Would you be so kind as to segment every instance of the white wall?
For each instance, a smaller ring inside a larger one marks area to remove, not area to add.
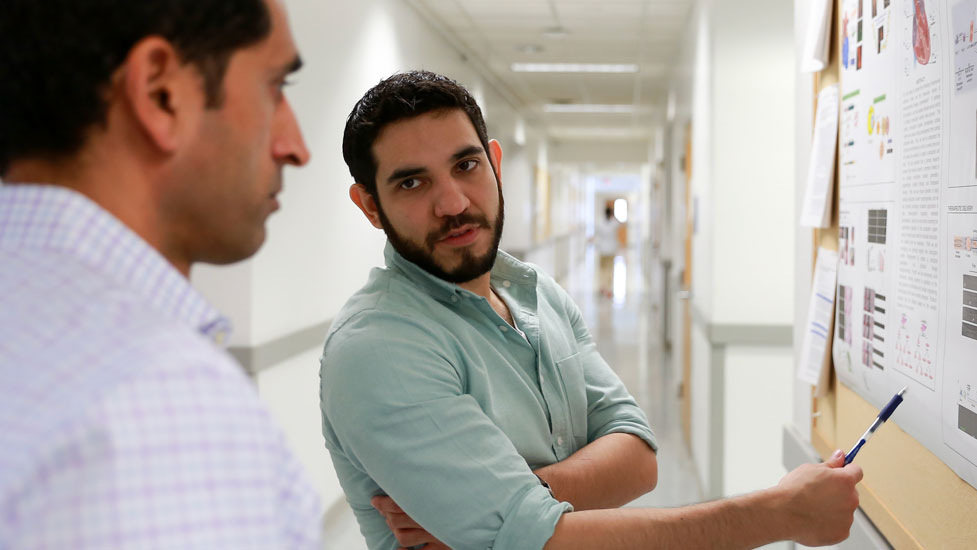
[[[709,196],[712,184],[711,175],[713,150],[713,120],[712,116],[713,78],[713,27],[710,1],[698,2],[691,24],[691,35],[695,37],[692,85],[692,133],[691,172],[688,176],[692,193],[690,208],[694,217],[692,267],[694,275],[691,286],[693,304],[710,319],[712,315],[713,275],[713,227],[709,205]]]
[[[795,122],[795,170],[794,177],[795,197],[794,206],[795,218],[800,219],[813,133],[813,74],[796,71],[795,100],[794,114]],[[813,266],[813,244],[810,231],[798,229],[795,234],[795,264],[794,268],[795,286],[794,296],[795,312],[795,330],[794,334],[795,350],[794,368],[800,364],[801,345],[806,325],[806,316],[809,305]],[[802,436],[810,440],[812,400],[811,385],[794,379],[794,401],[793,424]],[[804,45],[804,37],[811,0],[794,0],[795,59],[799,67]]]
[[[779,449],[782,425],[791,419],[793,399],[791,344],[762,347],[747,346],[735,341],[709,342],[708,334],[736,335],[747,326],[789,326],[794,320],[794,148],[789,136],[794,136],[795,68],[793,49],[793,6],[780,0],[752,0],[741,2],[699,0],[688,24],[692,66],[676,72],[672,90],[690,89],[692,145],[691,185],[696,226],[693,234],[692,297],[694,307],[700,314],[693,332],[691,366],[692,450],[703,485],[728,494],[776,482],[782,472]],[[679,108],[671,146],[680,146],[676,141],[683,116]],[[723,415],[723,429],[721,433],[710,422],[715,415]],[[722,484],[708,478],[718,465]],[[714,411],[717,395],[723,396],[723,409]],[[772,391],[786,403],[766,399]],[[713,380],[710,375],[719,368],[723,375]]]
[[[711,369],[711,343],[700,325],[693,324],[691,332],[691,378],[690,382],[691,398],[691,436],[690,447],[701,485],[707,492],[713,483],[711,476],[711,465],[714,451],[711,439],[711,410],[710,388],[713,383]]]
[[[197,266],[192,273],[193,283],[220,309],[230,316],[236,328],[231,346],[254,347],[332,319],[349,296],[365,282],[369,269],[382,264],[383,234],[368,223],[346,196],[351,179],[342,158],[341,143],[345,119],[356,100],[372,85],[399,70],[422,68],[446,74],[468,86],[483,103],[490,132],[500,137],[505,151],[503,163],[508,225],[504,240],[531,223],[527,197],[531,197],[534,153],[540,132],[530,126],[526,151],[517,150],[512,137],[518,115],[469,63],[406,3],[394,0],[361,0],[354,2],[323,2],[319,0],[286,0],[293,31],[305,65],[287,91],[313,157],[308,167],[286,170],[282,209],[268,222],[268,241],[252,260],[228,267]],[[318,402],[318,359],[322,341],[294,357],[257,375],[258,392],[281,423],[296,453],[310,471],[327,506],[343,497],[322,442]]]
[[[713,226],[710,243],[706,243],[714,262],[712,277],[713,301],[712,320],[721,323],[790,323],[793,319],[793,237],[796,226],[793,209],[794,150],[790,138],[793,134],[794,85],[793,20],[791,3],[780,0],[751,0],[747,2],[718,2],[714,4],[712,109],[713,123],[711,193],[705,200]]]
[[[790,418],[793,401],[791,393],[783,390],[792,386],[793,371],[789,366],[792,360],[792,349],[787,347],[730,346],[725,353],[724,438],[725,460],[723,465],[724,493],[728,495],[741,494],[775,485],[786,472],[782,465],[782,425]],[[758,462],[768,463],[768,467],[756,468]]]
[[[532,216],[535,149],[532,145],[520,145],[514,143],[503,148],[503,172],[502,177],[505,202],[505,226],[501,248],[508,251],[523,252],[531,248],[533,233]]]

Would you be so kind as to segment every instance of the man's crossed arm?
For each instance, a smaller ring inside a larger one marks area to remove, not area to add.
[[[554,486],[554,494],[558,499],[573,498],[582,504],[575,512],[564,514],[546,545],[545,550],[578,550],[644,548],[752,548],[780,540],[792,540],[812,546],[836,543],[847,538],[858,502],[855,486],[862,478],[862,469],[855,464],[844,466],[844,455],[839,449],[825,464],[806,464],[791,472],[775,487],[738,497],[673,509],[598,509],[586,506],[598,503],[626,503],[640,494],[641,487],[653,488],[658,475],[654,455],[641,440],[625,434],[611,434],[595,441],[564,461],[537,471],[549,484],[549,477],[563,487],[564,495]],[[444,550],[448,548],[411,519],[388,497],[375,497],[372,503],[382,514],[401,545],[408,547],[426,543],[425,550]],[[635,469],[625,456],[642,455],[640,447],[632,447],[630,439],[637,440],[651,454]],[[600,466],[612,466],[614,471],[604,471]],[[621,456],[613,456],[614,449],[622,451]],[[637,484],[628,488],[629,479]]]
[[[546,481],[557,500],[571,503],[576,511],[617,508],[654,489],[657,482],[657,456],[645,441],[634,435],[622,433],[612,433],[597,439],[579,450],[565,460],[535,470],[536,475]],[[390,497],[378,496],[370,501],[384,517],[399,543],[405,547],[428,543],[424,550],[436,550],[447,547],[406,514]]]

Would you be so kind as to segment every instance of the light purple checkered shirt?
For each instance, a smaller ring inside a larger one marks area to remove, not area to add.
[[[224,339],[230,326],[161,255],[111,215],[80,194],[54,186],[0,185],[0,549],[320,549],[321,514],[317,495],[243,372],[216,343]]]

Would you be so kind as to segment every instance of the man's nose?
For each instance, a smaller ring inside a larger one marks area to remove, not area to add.
[[[469,207],[470,201],[464,191],[463,185],[452,178],[448,178],[438,183],[438,192],[434,208],[434,212],[437,217],[446,217],[459,215]]]
[[[289,103],[286,99],[281,107],[282,111],[279,114],[278,127],[272,143],[272,154],[275,159],[280,162],[297,166],[305,165],[310,160],[310,153],[307,148],[298,123]]]

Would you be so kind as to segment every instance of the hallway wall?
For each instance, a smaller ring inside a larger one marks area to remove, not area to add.
[[[305,65],[287,91],[313,157],[308,167],[286,170],[282,209],[268,223],[268,239],[261,251],[247,262],[227,267],[200,266],[193,269],[192,282],[222,311],[230,316],[236,328],[231,350],[246,363],[251,359],[258,391],[278,419],[292,445],[311,473],[327,507],[343,498],[320,433],[318,361],[327,326],[347,298],[364,283],[371,268],[382,264],[383,234],[371,226],[346,196],[351,180],[340,150],[345,119],[356,100],[370,87],[398,70],[422,68],[444,73],[468,86],[484,108],[490,136],[498,138],[504,149],[503,168],[508,226],[503,242],[526,247],[531,220],[527,200],[531,195],[540,132],[531,126],[526,129],[526,145],[517,145],[513,136],[520,115],[479,71],[477,65],[457,50],[405,2],[392,0],[360,0],[356,2],[322,2],[318,0],[286,0],[293,31]]]
[[[682,53],[684,61],[676,70],[673,92],[688,98],[692,137],[691,189],[693,218],[692,291],[693,320],[691,356],[692,451],[702,483],[711,497],[760,488],[777,479],[784,471],[777,453],[755,453],[756,448],[781,448],[781,426],[790,420],[792,399],[791,325],[793,321],[794,173],[793,122],[794,98],[793,19],[792,6],[779,0],[751,0],[748,4],[700,0],[693,14]],[[676,160],[682,157],[685,119],[682,99],[678,99],[672,134],[671,173],[676,174]],[[673,225],[671,249],[681,254],[681,222]],[[786,397],[780,402],[757,398],[773,394]],[[684,199],[684,189],[673,187],[672,194]]]

